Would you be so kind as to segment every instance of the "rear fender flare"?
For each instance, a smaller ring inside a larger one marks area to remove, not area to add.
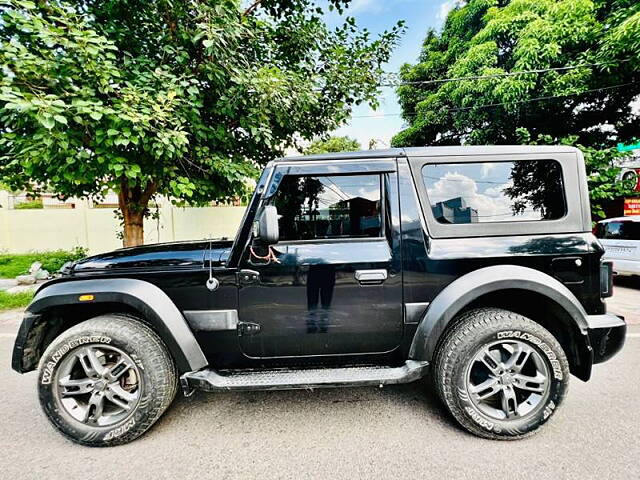
[[[194,371],[205,367],[208,363],[200,347],[182,314],[170,298],[160,288],[143,280],[124,278],[94,279],[62,282],[43,286],[37,293],[32,302],[28,307],[15,344],[13,359],[13,368],[19,371],[24,371],[22,364],[22,354],[30,329],[37,318],[48,309],[55,306],[88,303],[118,303],[126,305],[141,313],[144,319],[150,323],[165,343],[173,357],[180,371]],[[93,301],[80,301],[80,295],[93,295]]]
[[[478,298],[488,293],[515,288],[537,292],[548,297],[562,307],[569,315],[588,343],[586,313],[577,299],[567,287],[554,278],[540,271],[525,267],[513,265],[500,265],[478,269],[455,280],[441,291],[427,309],[419,324],[411,345],[409,356],[410,359],[431,361],[434,355],[440,339],[449,324],[463,308]]]

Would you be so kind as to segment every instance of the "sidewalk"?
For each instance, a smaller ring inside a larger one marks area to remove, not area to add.
[[[8,293],[19,293],[29,291],[35,291],[40,285],[47,280],[38,280],[35,284],[27,285],[19,285],[15,279],[10,279],[0,278],[0,291],[5,291]]]

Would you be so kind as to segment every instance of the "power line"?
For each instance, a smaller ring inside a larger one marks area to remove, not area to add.
[[[524,100],[516,100],[509,102],[502,102],[478,105],[462,107],[455,107],[437,110],[440,112],[453,112],[484,108],[489,108],[506,105],[529,103],[537,101],[541,101],[559,98],[564,98],[572,96],[577,96],[600,91],[605,91],[624,87],[640,83],[640,82],[630,82],[626,83],[605,87],[591,89],[580,92],[558,95],[536,97]],[[350,117],[352,118],[377,118],[393,116],[405,116],[409,117],[419,115],[416,113],[409,113],[405,114],[399,113],[388,113],[390,114],[358,115]]]
[[[547,68],[498,73],[493,74],[452,77],[439,79],[407,81],[379,83],[377,87],[396,87],[406,85],[425,85],[445,83],[457,81],[474,80],[478,80],[508,77],[531,74],[537,74],[555,71],[567,71],[582,68],[586,68],[607,65],[611,64],[608,62],[594,62],[568,66]],[[625,63],[631,61],[631,58],[619,60],[619,63]],[[314,87],[313,91],[322,91],[323,87]],[[399,75],[395,72],[386,72],[386,75]]]
[[[468,80],[478,80],[513,76],[531,74],[544,73],[552,71],[566,71],[575,69],[606,65],[610,63],[607,62],[597,62],[593,63],[586,63],[577,65],[560,67],[554,67],[542,69],[538,69],[510,72],[482,75],[455,77],[440,79],[427,80],[407,81],[395,83],[382,83],[378,85],[383,86],[390,87],[406,85],[423,85],[443,83]],[[619,63],[625,63],[630,61],[632,59],[628,58],[620,61]],[[389,73],[393,75],[397,73]]]

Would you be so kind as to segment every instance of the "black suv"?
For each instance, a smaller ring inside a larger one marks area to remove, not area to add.
[[[92,447],[130,442],[148,429],[171,403],[180,384],[185,396],[195,391],[303,389],[407,383],[429,375],[443,403],[461,425],[478,436],[511,440],[532,434],[554,414],[566,394],[570,373],[585,381],[590,378],[592,365],[609,359],[623,346],[626,329],[623,319],[607,313],[603,298],[612,295],[611,265],[600,260],[604,250],[592,234],[589,201],[583,157],[575,148],[505,146],[398,149],[289,158],[272,161],[264,170],[235,240],[216,240],[152,245],[123,249],[81,260],[64,268],[60,277],[42,285],[26,312],[13,351],[13,369],[23,373],[37,368],[40,403],[53,425],[71,440]]]

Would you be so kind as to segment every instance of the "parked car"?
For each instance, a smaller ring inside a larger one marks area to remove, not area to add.
[[[379,386],[416,381],[430,372],[434,388],[455,419],[471,433],[490,439],[516,439],[532,434],[556,413],[566,394],[570,373],[584,381],[590,378],[593,365],[610,359],[623,346],[626,329],[624,320],[607,312],[604,298],[611,295],[611,264],[602,261],[603,248],[592,233],[584,159],[577,149],[558,146],[413,148],[320,155],[275,160],[265,167],[235,240],[196,241],[127,248],[77,261],[63,271],[64,275],[41,286],[27,310],[13,350],[13,368],[22,373],[38,368],[38,391],[42,408],[53,425],[70,440],[94,447],[129,442],[144,433],[166,410],[180,386],[186,396],[195,391],[306,389],[347,386]]]
[[[596,229],[596,235],[605,248],[604,258],[613,262],[613,268],[614,274],[623,276],[636,275],[640,275],[640,215],[636,215],[609,219],[598,222]]]

